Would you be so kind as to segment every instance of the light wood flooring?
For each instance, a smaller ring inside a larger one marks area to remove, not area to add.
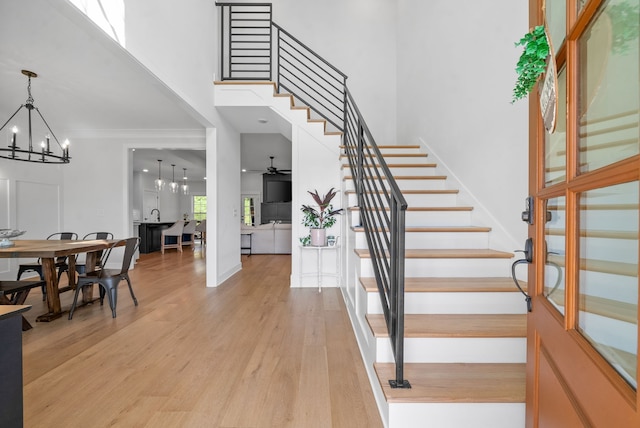
[[[139,306],[134,306],[125,283],[120,285],[116,319],[112,319],[107,303],[102,307],[97,303],[77,310],[72,321],[64,317],[49,323],[35,323],[35,317],[46,310],[39,291],[33,290],[26,303],[34,306],[25,316],[35,327],[23,334],[25,427],[221,427],[382,427],[381,422],[339,289],[289,289],[290,255],[264,255],[242,256],[243,270],[218,288],[205,288],[205,253],[196,245],[195,251],[156,253],[142,256],[131,275]],[[61,295],[63,308],[68,309],[72,298],[71,292]]]

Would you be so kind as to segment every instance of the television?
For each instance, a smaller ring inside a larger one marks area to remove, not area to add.
[[[290,202],[292,199],[292,181],[277,181],[266,181],[266,186],[264,198],[264,201],[268,203],[277,202]]]

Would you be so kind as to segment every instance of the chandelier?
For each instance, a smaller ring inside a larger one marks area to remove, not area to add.
[[[28,77],[28,85],[27,87],[28,97],[25,104],[20,105],[13,115],[0,127],[0,134],[24,107],[28,113],[27,122],[27,130],[28,134],[26,140],[19,138],[21,131],[19,127],[12,123],[11,129],[8,129],[8,144],[6,147],[0,144],[0,158],[29,162],[61,164],[70,162],[69,149],[69,141],[66,139],[62,145],[51,129],[40,111],[34,104],[34,100],[31,94],[31,79],[37,77],[37,74],[28,70],[21,70],[22,74]],[[37,123],[32,120],[32,112],[35,110],[44,125],[36,127]],[[34,128],[37,128],[35,136],[36,140],[40,134],[36,133],[42,130],[41,138],[39,146],[34,147]],[[28,143],[28,148],[22,145]],[[55,144],[50,143],[52,138]]]

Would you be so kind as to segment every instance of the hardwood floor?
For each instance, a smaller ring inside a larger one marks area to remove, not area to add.
[[[139,306],[134,306],[125,284],[120,285],[116,319],[112,319],[108,305],[95,304],[78,309],[70,322],[66,317],[47,323],[35,323],[35,317],[46,310],[40,293],[35,289],[26,301],[34,307],[25,315],[35,328],[23,333],[25,427],[256,427],[382,427],[381,421],[339,289],[289,289],[290,255],[263,255],[243,256],[243,270],[218,288],[205,288],[205,257],[197,244],[195,251],[144,254],[130,273]],[[71,292],[61,295],[63,308],[68,310],[72,297]]]

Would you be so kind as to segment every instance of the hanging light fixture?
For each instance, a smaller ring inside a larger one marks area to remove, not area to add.
[[[172,181],[170,184],[170,189],[172,193],[177,193],[179,188],[179,184],[175,181],[175,164],[171,164],[172,168],[173,168],[172,177]]]
[[[189,187],[187,183],[187,179],[186,168],[183,168],[184,173],[183,178],[183,185],[181,186],[182,190],[182,192],[184,195],[188,195],[189,193]]]
[[[9,136],[7,139],[10,144],[6,147],[0,145],[0,157],[8,159],[28,162],[61,164],[70,162],[69,151],[69,141],[66,140],[61,144],[51,129],[40,111],[34,104],[34,100],[31,94],[31,79],[37,77],[37,74],[28,70],[21,70],[22,74],[28,77],[28,87],[27,85],[28,98],[0,128],[0,133],[14,118],[25,107],[28,114],[27,123],[26,121],[28,134],[24,144],[28,144],[28,148],[18,146],[18,135],[21,129],[14,125],[8,131]],[[33,132],[35,127],[36,129],[36,138],[38,138],[38,132],[42,132],[40,147],[34,147],[33,140]],[[43,125],[36,126],[36,121],[32,122],[32,111],[35,110],[42,121]],[[51,137],[60,149],[53,151],[51,145]]]
[[[159,179],[155,180],[155,188],[157,191],[161,191],[163,190],[165,185],[165,181],[161,178],[161,164],[162,160],[158,160],[158,165],[159,163],[158,169],[159,175],[158,173],[158,178]]]

